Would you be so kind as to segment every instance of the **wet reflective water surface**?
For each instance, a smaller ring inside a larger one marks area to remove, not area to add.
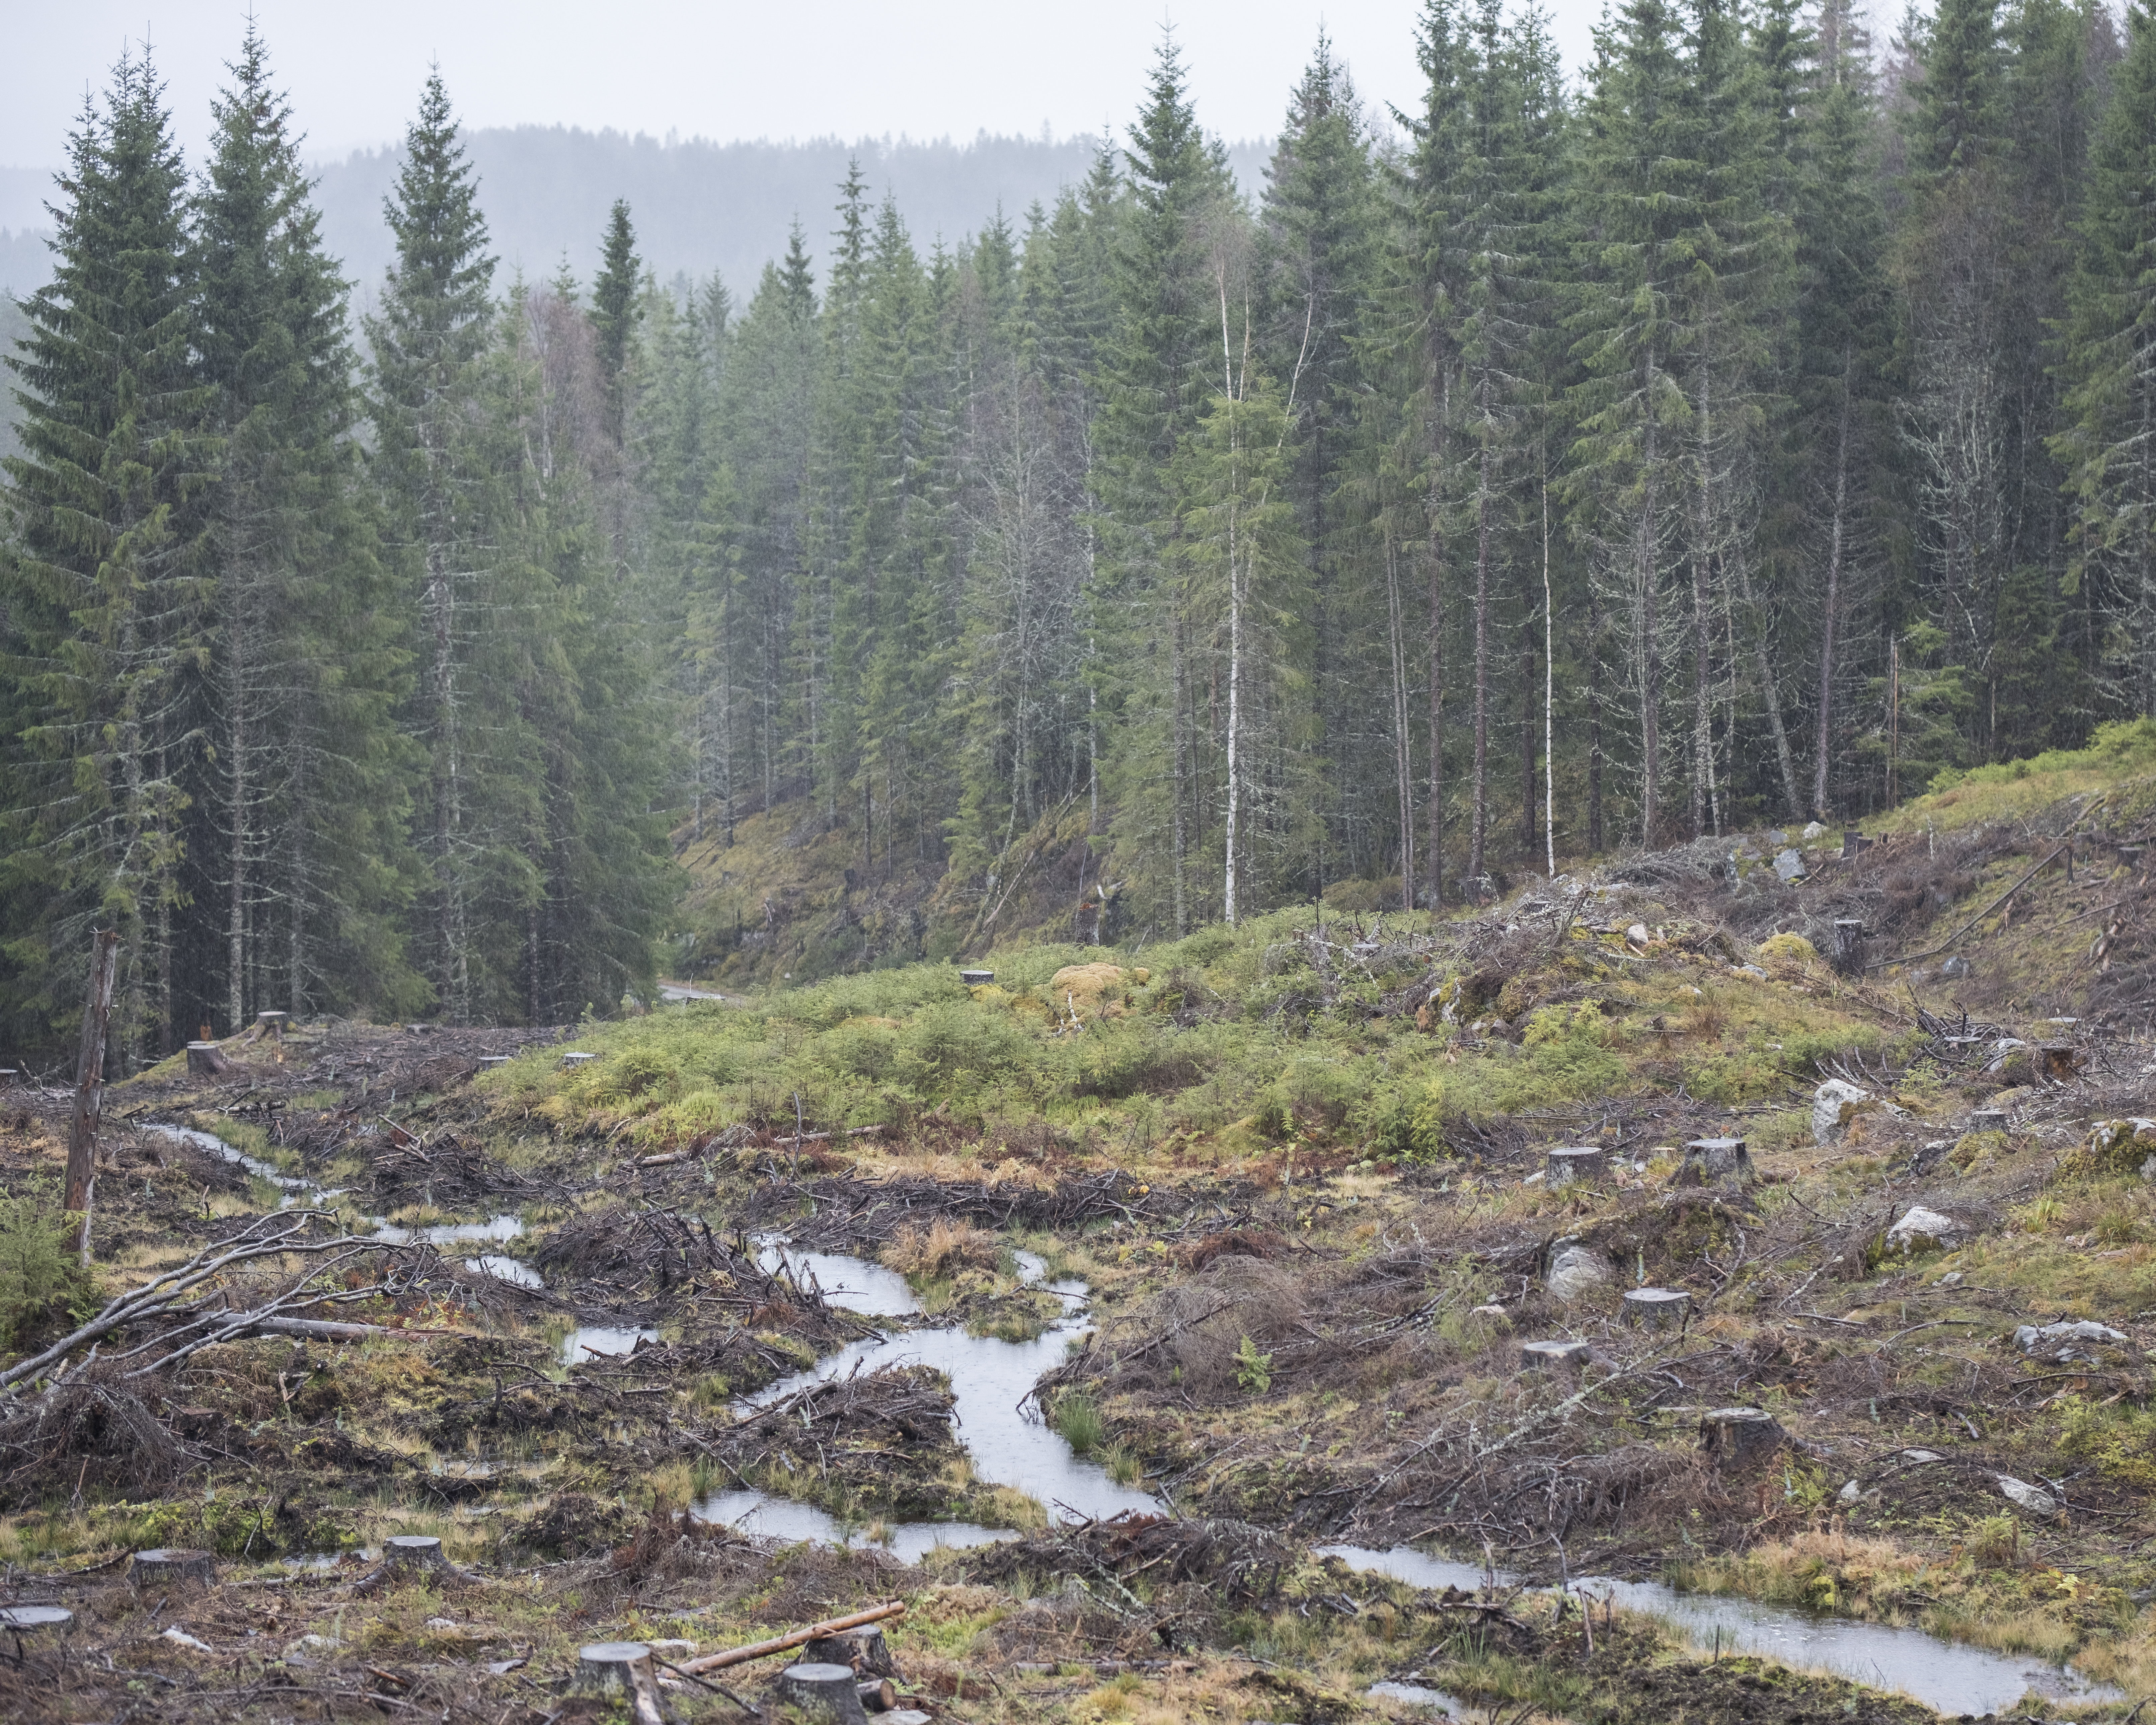
[[[1697,1644],[1768,1657],[1794,1666],[1825,1671],[1876,1687],[1901,1691],[1947,1714],[2000,1712],[2032,1690],[2056,1700],[2096,1701],[2123,1698],[2120,1692],[2027,1656],[2015,1657],[1939,1639],[1921,1630],[1810,1615],[1726,1596],[1682,1594],[1662,1583],[1590,1579],[1572,1584],[1581,1595],[1664,1619]],[[1404,1547],[1382,1552],[1348,1545],[1315,1548],[1320,1554],[1340,1556],[1352,1568],[1383,1574],[1418,1587],[1476,1589],[1487,1579],[1481,1566],[1438,1558]],[[1502,1584],[1516,1579],[1500,1570],[1495,1578]]]

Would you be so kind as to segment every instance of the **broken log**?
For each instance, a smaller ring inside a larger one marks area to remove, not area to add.
[[[790,1666],[779,1675],[777,1694],[782,1706],[798,1709],[803,1719],[820,1725],[865,1725],[865,1713],[852,1671],[845,1666],[819,1663]]]
[[[908,1609],[903,1601],[891,1601],[839,1619],[825,1620],[771,1640],[706,1656],[681,1664],[678,1668],[686,1675],[696,1675],[787,1651],[844,1630],[903,1615]]]
[[[865,1711],[880,1713],[891,1712],[896,1707],[897,1692],[895,1682],[888,1676],[856,1681],[856,1692]]]

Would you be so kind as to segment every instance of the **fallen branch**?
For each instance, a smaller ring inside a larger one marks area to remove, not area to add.
[[[826,1620],[771,1640],[706,1656],[685,1662],[675,1668],[688,1676],[717,1670],[785,1651],[814,1640],[850,1629],[904,1615],[908,1608],[903,1601],[892,1601],[841,1618]]]

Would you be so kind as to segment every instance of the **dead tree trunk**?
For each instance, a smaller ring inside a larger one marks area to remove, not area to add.
[[[80,1218],[76,1245],[80,1263],[88,1266],[97,1135],[101,1110],[101,1090],[109,1021],[116,979],[117,931],[108,930],[94,933],[65,1174],[64,1210]]]

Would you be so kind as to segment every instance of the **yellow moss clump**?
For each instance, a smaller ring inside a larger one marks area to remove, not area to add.
[[[1771,936],[1755,948],[1754,960],[1775,981],[1788,983],[1804,981],[1814,973],[1820,962],[1816,950],[1805,937],[1789,932]]]
[[[1054,973],[1048,985],[1051,1007],[1101,1015],[1122,1006],[1127,973],[1115,963],[1098,962],[1064,967]]]

